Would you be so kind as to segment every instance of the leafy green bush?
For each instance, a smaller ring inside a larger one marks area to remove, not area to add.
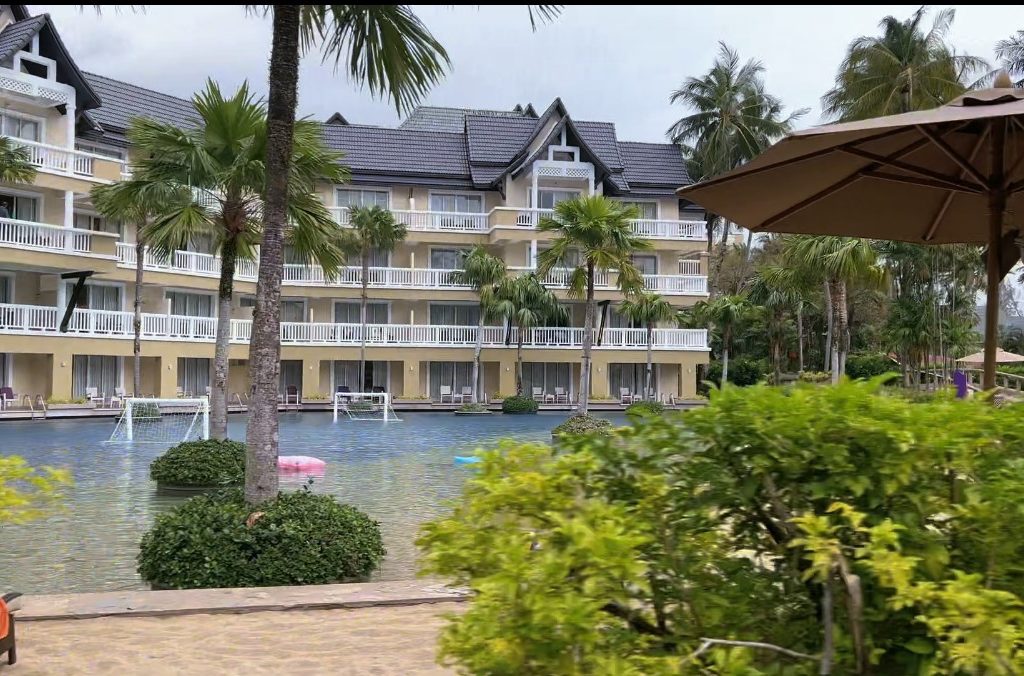
[[[538,402],[528,397],[516,395],[505,398],[502,403],[502,412],[508,414],[525,414],[536,413],[539,407]]]
[[[142,538],[137,570],[145,581],[162,588],[200,588],[324,584],[365,578],[378,567],[385,553],[378,524],[356,508],[339,503],[334,497],[303,491],[285,493],[253,510],[245,504],[240,490],[233,489],[189,499],[179,506],[158,516],[153,527]]]
[[[69,399],[50,396],[45,402],[49,405],[84,405],[90,401],[84,397],[78,397]]]
[[[478,413],[487,412],[488,408],[484,405],[480,403],[470,402],[472,403],[465,403],[459,407],[458,412],[471,413]]]
[[[207,440],[184,442],[170,448],[163,454],[154,459],[150,466],[150,478],[158,483],[171,486],[190,487],[229,486],[241,485],[244,481],[246,444],[237,441],[208,439]]]
[[[586,434],[592,432],[609,433],[611,428],[611,422],[608,420],[589,415],[578,414],[570,417],[562,423],[553,429],[552,434],[556,436]]]
[[[768,377],[769,367],[766,360],[740,358],[729,360],[729,382],[740,387],[753,385],[764,380]],[[710,363],[707,367],[705,379],[720,387],[721,382],[722,366],[720,361]],[[701,392],[706,394],[706,386]]]
[[[856,379],[868,379],[888,373],[899,371],[899,366],[884,353],[864,353],[860,354],[851,354],[846,357],[845,373],[848,377]]]
[[[659,416],[663,414],[665,410],[665,405],[659,401],[640,401],[630,404],[625,410],[626,415],[633,417],[638,417]]]
[[[818,372],[816,371],[804,371],[799,374],[798,379],[799,381],[809,383],[822,383],[831,381],[831,372],[825,371]]]
[[[788,658],[774,651],[709,645],[706,638],[760,641],[808,655],[822,655],[826,630],[835,636],[831,673],[871,672],[881,674],[1006,674],[1024,671],[1024,475],[1024,406],[995,407],[985,402],[939,396],[924,404],[881,394],[881,378],[833,386],[755,387],[712,391],[708,406],[673,417],[650,417],[606,435],[562,437],[557,451],[544,445],[510,443],[484,455],[452,513],[423,527],[424,570],[472,589],[468,610],[450,620],[441,637],[441,654],[470,673],[817,674],[819,661]]]

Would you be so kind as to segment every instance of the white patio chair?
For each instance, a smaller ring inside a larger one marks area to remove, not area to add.
[[[450,386],[441,385],[439,389],[439,403],[445,403],[445,397],[448,397],[450,403],[454,403],[454,396]]]
[[[463,402],[469,402],[473,401],[474,395],[473,388],[470,386],[463,386],[462,388],[460,397]]]
[[[532,387],[532,396],[533,400],[542,403],[544,402],[544,393],[542,387]]]
[[[620,390],[620,403],[625,405],[633,403],[635,401],[635,397],[630,392],[629,388],[622,387]]]
[[[109,408],[122,408],[125,400],[127,396],[125,387],[115,387],[114,394],[110,397],[109,404]]]
[[[100,396],[97,387],[86,387],[85,390],[85,397],[89,402],[93,402],[95,400],[99,400],[101,406],[103,404],[103,400]]]
[[[555,403],[569,403],[569,397],[567,392],[565,388],[561,387],[556,387],[555,390],[554,399]]]

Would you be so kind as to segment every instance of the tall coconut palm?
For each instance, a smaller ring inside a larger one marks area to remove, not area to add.
[[[997,42],[995,50],[997,57],[1008,72],[1014,79],[1014,86],[1019,87],[1024,87],[1024,30],[1019,30],[1009,38]]]
[[[97,211],[107,219],[136,225],[135,256],[135,286],[133,312],[133,396],[141,397],[141,332],[144,283],[144,265],[148,244],[147,237],[152,220],[168,210],[169,205],[182,203],[190,199],[188,186],[175,185],[162,181],[145,181],[135,178],[127,181],[94,187],[91,192],[91,199]]]
[[[849,335],[847,294],[849,283],[862,282],[880,286],[886,275],[878,263],[876,252],[869,241],[865,239],[833,236],[794,236],[790,240],[786,249],[787,262],[794,266],[820,269],[825,278],[828,299],[831,304],[834,323],[832,334],[831,358],[832,382],[836,383],[845,369],[846,356],[849,349]]]
[[[360,313],[361,333],[359,382],[361,387],[365,381],[365,358],[369,268],[370,258],[376,252],[386,252],[390,254],[407,236],[407,227],[396,220],[392,212],[379,206],[369,206],[353,208],[349,214],[349,223],[352,230],[346,231],[345,244],[350,253],[358,256],[361,266],[361,292]]]
[[[571,267],[568,292],[571,298],[585,299],[585,319],[578,410],[581,414],[587,414],[591,380],[591,356],[596,325],[597,309],[595,294],[595,278],[600,273],[606,274],[613,269],[618,270],[618,287],[629,295],[643,289],[643,279],[632,258],[634,252],[651,248],[650,242],[635,235],[630,221],[639,217],[635,208],[599,195],[582,197],[557,203],[552,216],[542,218],[538,224],[538,231],[556,234],[550,247],[538,256],[538,275],[543,279],[554,267]]]
[[[957,53],[948,41],[948,34],[955,17],[954,9],[939,10],[929,28],[925,23],[929,9],[923,6],[904,21],[888,15],[880,23],[881,35],[859,37],[852,41],[837,74],[834,87],[822,97],[824,115],[842,121],[857,120],[930,108],[944,104],[963,92],[975,77],[984,74],[989,66],[982,58]]]
[[[721,383],[724,388],[728,380],[728,370],[730,354],[734,337],[743,323],[749,316],[753,307],[745,296],[739,295],[721,296],[714,299],[697,302],[692,311],[692,316],[711,328],[719,334],[722,350],[722,370]]]
[[[225,97],[213,81],[192,100],[198,118],[187,129],[141,117],[134,120],[127,136],[140,157],[135,167],[135,179],[125,185],[142,188],[153,183],[189,188],[152,219],[146,229],[146,239],[156,249],[166,251],[180,250],[201,239],[212,241],[221,258],[213,383],[211,389],[211,437],[226,437],[228,352],[235,269],[239,259],[254,257],[254,247],[258,243],[269,175],[264,161],[268,139],[267,112],[243,84],[233,96]],[[322,266],[329,277],[335,274],[344,257],[338,242],[340,229],[324,204],[312,192],[317,179],[339,182],[347,177],[338,163],[340,157],[323,146],[318,125],[304,121],[295,127],[285,219],[291,224],[287,237],[296,254]]]
[[[0,181],[11,183],[31,183],[37,174],[35,166],[31,164],[28,149],[17,145],[8,137],[0,137]]]
[[[483,341],[483,328],[487,320],[500,315],[500,311],[496,307],[496,287],[506,278],[507,270],[504,260],[489,253],[485,246],[477,246],[463,256],[462,268],[451,273],[452,283],[472,287],[479,297],[479,307],[478,328],[474,350],[474,360],[472,377],[474,401],[483,402],[480,384],[480,365]]]
[[[516,388],[517,395],[522,395],[523,367],[522,350],[525,339],[530,330],[539,326],[563,324],[568,318],[567,313],[553,293],[543,285],[535,274],[531,273],[517,277],[506,277],[498,283],[494,293],[494,302],[489,314],[503,317],[506,321],[510,332],[514,327],[516,331],[517,355]]]
[[[277,378],[280,355],[279,321],[285,215],[289,189],[290,161],[296,115],[299,59],[303,52],[320,47],[324,60],[346,65],[350,79],[358,85],[367,85],[372,95],[390,98],[400,114],[411,107],[442,78],[450,61],[445,50],[407,5],[262,5],[254,9],[272,15],[272,47],[270,52],[268,110],[269,129],[266,160],[267,182],[260,266],[250,348],[250,376],[253,386],[247,441],[252,460],[246,464],[245,500],[255,505],[277,495],[276,459],[278,454]],[[550,20],[560,13],[560,5],[540,5],[530,8],[530,20]]]
[[[641,292],[628,297],[619,305],[619,312],[633,324],[645,328],[647,333],[647,342],[645,384],[644,393],[645,398],[650,394],[652,387],[653,359],[653,342],[654,330],[659,323],[672,321],[676,316],[676,311],[667,300],[658,294],[654,293]]]
[[[670,96],[670,103],[681,103],[692,112],[677,120],[667,131],[667,136],[682,149],[691,177],[695,181],[703,180],[729,171],[752,159],[792,129],[793,122],[808,111],[802,108],[784,117],[781,100],[767,92],[764,81],[765,66],[759,61],[752,59],[742,64],[738,52],[724,43],[719,43],[719,52],[710,70],[700,77],[689,77]],[[729,227],[716,214],[707,213],[708,251],[712,250],[714,231],[721,225],[722,234],[719,258],[723,255],[728,238]]]

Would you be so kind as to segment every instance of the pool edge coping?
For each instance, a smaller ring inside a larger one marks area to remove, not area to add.
[[[217,614],[299,610],[349,609],[381,606],[402,606],[467,601],[469,596],[468,590],[450,587],[441,582],[405,580],[401,581],[320,585],[147,591],[142,590],[35,595],[24,595],[22,606],[15,614],[17,622],[91,619],[110,617],[178,616],[196,614]]]

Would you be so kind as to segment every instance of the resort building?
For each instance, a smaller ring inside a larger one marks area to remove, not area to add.
[[[706,297],[706,234],[701,212],[679,200],[674,191],[689,180],[676,146],[619,140],[613,123],[575,120],[558,99],[543,109],[523,104],[504,111],[420,107],[394,128],[350,124],[340,113],[323,122],[323,136],[351,170],[351,183],[320,186],[319,194],[345,228],[350,206],[376,204],[391,210],[410,232],[396,251],[376,254],[371,267],[366,379],[358,383],[360,266],[346,267],[336,281],[326,281],[321,268],[298,263],[285,265],[282,311],[282,390],[322,399],[342,386],[358,392],[382,387],[396,398],[438,400],[443,390],[459,392],[470,383],[478,320],[476,294],[450,280],[463,252],[480,243],[504,258],[512,274],[533,270],[552,236],[536,231],[537,220],[560,201],[582,194],[602,194],[636,205],[642,216],[632,226],[654,246],[635,258],[648,287],[681,308]],[[0,184],[0,383],[9,397],[69,399],[90,395],[108,397],[131,385],[136,224],[107,222],[91,207],[90,189],[130,175],[132,154],[125,133],[135,115],[187,126],[194,116],[187,100],[78,69],[48,15],[30,16],[25,5],[8,5],[0,10],[0,134],[27,148],[38,173],[32,184]],[[214,350],[218,258],[207,243],[199,241],[166,257],[148,251],[145,258],[142,395],[206,394]],[[556,270],[545,281],[570,309],[571,325],[534,329],[525,339],[524,391],[553,395],[558,387],[574,401],[579,382],[583,305],[565,295],[566,272]],[[618,398],[622,388],[642,392],[647,338],[645,328],[632,326],[615,311],[621,298],[613,272],[599,280],[603,330],[594,351],[593,396]],[[697,365],[708,361],[707,331],[666,327],[654,331],[655,386],[661,396],[693,397]],[[231,332],[229,389],[232,402],[249,392],[247,350],[258,261],[239,264]],[[492,396],[514,392],[516,349],[501,326],[484,327],[483,390]],[[60,329],[72,283],[62,274],[92,270],[85,293],[62,333]]]

